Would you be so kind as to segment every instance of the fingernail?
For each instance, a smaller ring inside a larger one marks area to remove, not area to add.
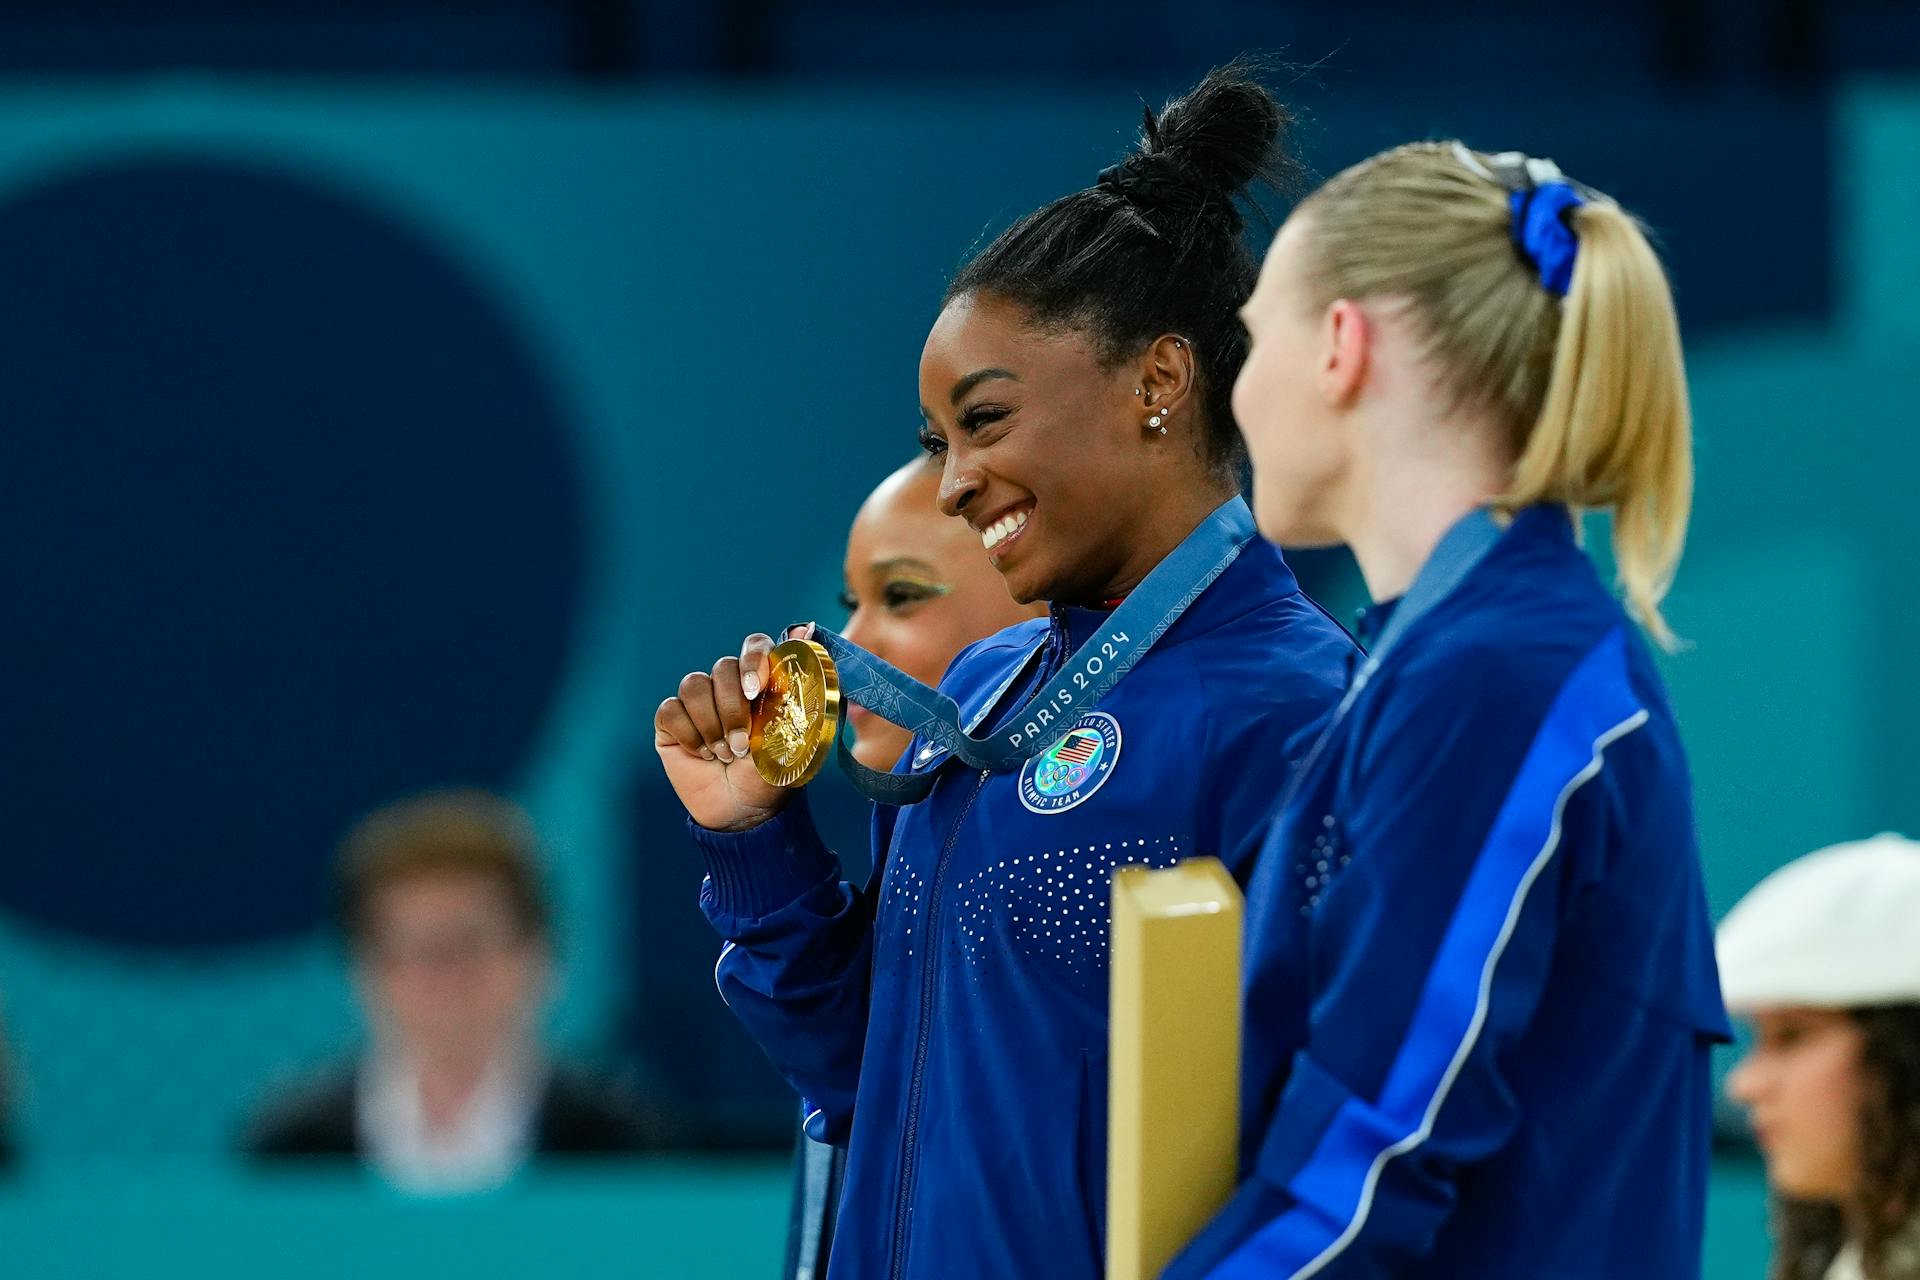
[[[747,673],[742,675],[742,687],[744,695],[751,700],[758,695],[760,682],[757,673]]]
[[[711,745],[711,749],[717,759],[724,763],[731,763],[734,757],[724,742],[718,742]]]
[[[700,752],[700,756],[705,760],[712,761],[716,758],[710,749],[703,747]]]
[[[735,731],[729,735],[729,745],[734,755],[743,757],[749,753],[749,734],[745,731]]]

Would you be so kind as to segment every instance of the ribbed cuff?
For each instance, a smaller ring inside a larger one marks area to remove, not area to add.
[[[689,830],[704,859],[709,881],[709,899],[715,912],[747,919],[762,917],[791,904],[808,891],[839,875],[840,863],[819,837],[803,793],[794,796],[774,819],[743,832],[729,833],[708,830],[689,819]]]

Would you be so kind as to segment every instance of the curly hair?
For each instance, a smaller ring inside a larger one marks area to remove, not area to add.
[[[1859,1118],[1862,1166],[1859,1193],[1847,1204],[1779,1198],[1774,1207],[1775,1254],[1770,1280],[1820,1280],[1848,1240],[1857,1243],[1868,1280],[1920,1280],[1920,1270],[1887,1256],[1889,1246],[1920,1214],[1920,1002],[1847,1010],[1863,1032],[1861,1065],[1866,1084]]]

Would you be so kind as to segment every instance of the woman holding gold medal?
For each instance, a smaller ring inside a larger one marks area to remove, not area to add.
[[[1259,826],[1292,764],[1288,744],[1337,699],[1353,649],[1346,636],[1303,596],[1278,552],[1258,539],[1235,482],[1241,457],[1227,399],[1245,349],[1235,314],[1254,278],[1235,197],[1273,172],[1285,113],[1241,69],[1227,68],[1148,121],[1142,147],[1096,182],[1020,220],[959,272],[928,339],[919,370],[925,445],[941,462],[940,506],[973,528],[1015,599],[1050,601],[1049,617],[1013,627],[962,652],[935,693],[820,628],[776,667],[765,635],[683,684],[656,714],[656,746],[708,863],[702,905],[726,941],[716,974],[723,996],[806,1101],[810,1133],[849,1144],[848,1176],[829,1271],[832,1280],[975,1276],[1098,1279],[1104,1214],[1107,884],[1114,868],[1214,853],[1244,880]],[[866,892],[847,884],[808,818],[803,790],[769,784],[759,769],[803,780],[826,744],[818,727],[836,697],[823,655],[837,668],[840,692],[916,732],[893,774],[853,774],[876,798],[876,875]],[[766,735],[798,672],[811,684],[800,752],[770,760]]]

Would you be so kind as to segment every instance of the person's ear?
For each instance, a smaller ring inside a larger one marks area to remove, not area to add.
[[[1197,378],[1197,365],[1192,343],[1182,335],[1168,333],[1160,336],[1146,347],[1135,366],[1134,396],[1143,429],[1163,436],[1178,414],[1183,422],[1195,412],[1192,394]]]
[[[1366,379],[1375,333],[1371,320],[1357,302],[1342,298],[1330,304],[1323,315],[1321,326],[1321,349],[1317,380],[1322,395],[1330,407],[1348,409],[1358,397]]]

